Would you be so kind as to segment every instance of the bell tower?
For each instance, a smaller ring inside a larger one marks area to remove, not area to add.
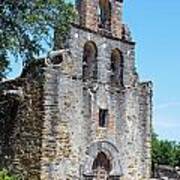
[[[122,12],[123,0],[76,0],[76,6],[78,13],[79,21],[79,25],[83,27],[91,30],[96,32],[100,32],[102,34],[106,34],[110,35],[114,37],[121,38],[122,36]]]

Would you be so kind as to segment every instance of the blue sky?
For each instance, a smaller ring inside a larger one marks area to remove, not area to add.
[[[180,18],[180,0],[174,0],[170,1],[166,0],[150,0],[152,1],[144,0],[124,0],[124,22],[129,25],[132,32],[133,37],[136,42],[136,63],[137,69],[140,75],[141,80],[152,80],[154,84],[154,93],[153,102],[154,106],[153,111],[153,123],[155,131],[159,134],[160,138],[180,141],[180,71]],[[9,77],[14,77],[19,75],[20,71],[21,62],[12,64],[13,71],[9,75]]]

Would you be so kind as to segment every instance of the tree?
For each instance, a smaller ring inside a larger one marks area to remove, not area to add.
[[[179,144],[178,143],[176,147],[175,154],[176,164],[175,165],[179,167],[180,167],[180,141]]]
[[[152,139],[152,167],[153,171],[155,167],[157,165],[168,165],[173,167],[178,166],[180,167],[180,143],[178,144],[174,141],[163,140],[159,140],[157,135],[154,133],[153,132]]]
[[[0,180],[18,180],[21,179],[16,176],[11,175],[7,170],[4,169],[0,171]]]
[[[29,60],[35,59],[35,56],[39,56],[40,53],[44,51],[43,45],[45,44],[52,47],[53,38],[52,31],[60,32],[62,37],[66,35],[68,31],[69,26],[73,19],[74,15],[73,6],[63,0],[39,0],[33,1],[23,0],[19,1],[13,0],[0,0],[0,62],[0,77],[5,76],[5,72],[9,67],[9,65],[11,58],[15,58],[17,60],[22,57],[24,64]]]

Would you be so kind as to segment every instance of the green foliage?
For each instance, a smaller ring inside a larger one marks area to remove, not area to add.
[[[6,170],[4,169],[0,171],[0,180],[19,180],[19,178],[15,176],[10,175],[10,173]]]
[[[159,140],[157,135],[153,133],[152,140],[152,162],[153,166],[156,165],[160,165],[158,164],[164,165],[168,165],[173,167],[178,166],[180,167],[180,142],[179,144],[173,141],[163,140]]]
[[[63,0],[38,0],[34,1],[22,0],[18,1],[10,0],[4,0],[0,2],[0,63],[0,76],[3,77],[5,70],[9,67],[10,57],[12,60],[12,57],[18,60],[18,58],[22,58],[25,64],[29,60],[37,56],[44,51],[43,45],[46,43],[46,47],[52,45],[53,39],[53,31],[61,32],[61,35],[64,36],[68,31],[69,26],[72,21],[74,17],[74,13],[73,6],[67,3]]]

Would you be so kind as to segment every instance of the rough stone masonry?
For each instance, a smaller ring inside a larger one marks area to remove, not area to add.
[[[138,180],[149,180],[151,172],[151,128],[152,106],[152,82],[140,82],[135,67],[135,44],[132,40],[130,32],[126,25],[122,24],[122,14],[123,0],[116,0],[112,1],[104,0],[76,0],[76,6],[78,17],[71,27],[63,49],[57,49],[51,57],[33,62],[29,63],[24,69],[20,77],[10,81],[1,82],[1,102],[0,106],[7,112],[8,116],[0,119],[0,166],[9,168],[15,172],[22,175],[26,180]],[[60,43],[56,38],[56,48]]]

